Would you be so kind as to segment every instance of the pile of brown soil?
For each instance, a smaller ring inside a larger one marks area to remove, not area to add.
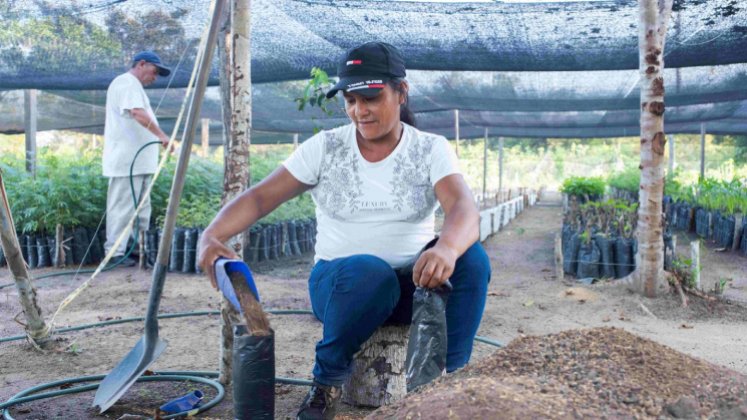
[[[586,330],[571,330],[551,335],[520,338],[476,364],[440,379],[393,405],[379,409],[368,417],[377,419],[396,418],[650,418],[658,417],[747,419],[747,376],[694,358],[667,347],[616,328],[598,328]]]

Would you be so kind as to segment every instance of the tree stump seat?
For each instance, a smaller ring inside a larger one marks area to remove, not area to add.
[[[393,403],[403,398],[406,394],[406,385],[405,366],[409,333],[409,325],[385,325],[376,330],[370,339],[363,344],[360,351],[354,356],[352,372],[342,389],[342,398],[345,403],[358,406],[377,407]]]

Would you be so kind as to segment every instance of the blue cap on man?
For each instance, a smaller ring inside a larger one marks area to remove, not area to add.
[[[142,51],[133,56],[133,63],[136,63],[142,60],[143,61],[153,64],[158,70],[158,74],[161,76],[168,76],[171,72],[171,70],[163,65],[159,56],[155,53],[151,51]]]

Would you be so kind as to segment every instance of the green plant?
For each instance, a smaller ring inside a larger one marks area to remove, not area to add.
[[[73,342],[66,347],[65,352],[69,353],[76,356],[81,354],[83,351],[81,347],[75,342]]]
[[[594,197],[599,197],[604,194],[606,184],[602,178],[598,177],[572,177],[565,179],[561,187],[561,192],[574,196],[591,198]]]
[[[617,172],[610,175],[607,180],[608,184],[612,187],[621,190],[632,192],[638,192],[640,184],[640,170],[633,168],[629,168],[621,172]]]
[[[310,77],[303,92],[302,96],[293,99],[297,104],[299,111],[303,111],[307,105],[311,107],[318,107],[325,116],[332,116],[334,112],[333,104],[337,104],[337,95],[332,98],[327,98],[326,94],[333,85],[329,78],[328,74],[322,69],[317,67],[313,67],[310,73]],[[317,133],[322,128],[314,125],[314,133]],[[317,120],[313,116],[312,121]]]
[[[731,279],[724,278],[720,278],[719,280],[714,283],[714,294],[718,295],[722,295],[727,285],[731,280]]]
[[[688,258],[684,258],[679,256],[675,256],[672,261],[672,266],[671,271],[675,277],[679,280],[682,285],[693,290],[696,287],[695,282],[695,276],[696,272],[693,271],[692,264],[692,260]]]

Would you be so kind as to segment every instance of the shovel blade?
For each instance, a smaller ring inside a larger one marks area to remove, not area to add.
[[[94,398],[93,406],[100,408],[100,413],[104,412],[114,404],[160,355],[167,346],[166,341],[156,337],[155,340],[147,340],[147,336],[143,336],[133,349],[124,358],[104,379],[99,386]]]

